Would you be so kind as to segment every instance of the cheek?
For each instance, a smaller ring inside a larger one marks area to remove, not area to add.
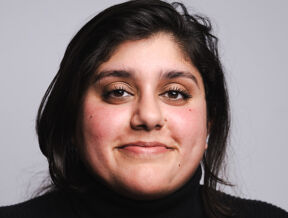
[[[179,143],[184,145],[188,144],[192,144],[199,142],[201,145],[204,139],[205,142],[207,132],[206,123],[206,111],[204,107],[201,107],[197,108],[178,108],[174,109],[167,114],[169,114],[167,118],[168,123],[168,127],[173,138],[175,138]]]
[[[120,108],[114,108],[110,106],[105,106],[98,104],[87,102],[85,102],[83,110],[83,123],[84,137],[86,144],[92,141],[97,144],[102,143],[107,143],[115,138],[115,134],[122,128],[123,129],[124,120],[126,119],[125,110]]]

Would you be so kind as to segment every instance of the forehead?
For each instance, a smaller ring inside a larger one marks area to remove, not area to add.
[[[185,72],[186,75],[190,73],[202,86],[202,78],[196,67],[195,67],[187,56],[182,50],[171,34],[163,33],[158,33],[148,38],[139,40],[123,42],[117,47],[108,60],[100,65],[96,73],[98,75],[102,72],[124,71],[129,73],[134,78],[142,80],[142,81],[161,78],[168,72]]]
[[[131,41],[127,41],[120,44],[115,50],[112,54],[109,60],[101,64],[98,69],[101,71],[104,68],[115,67],[138,68],[144,68],[148,70],[154,67],[162,68],[167,68],[176,66],[179,67],[187,65],[191,65],[190,61],[186,57],[185,53],[181,50],[179,46],[175,41],[171,34],[163,33],[159,33],[151,36],[151,37],[139,40]]]

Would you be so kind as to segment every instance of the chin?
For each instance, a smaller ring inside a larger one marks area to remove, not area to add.
[[[152,168],[143,170],[145,169],[139,170],[138,168],[137,172],[133,173],[126,177],[121,177],[116,179],[114,187],[116,191],[123,195],[130,198],[142,200],[147,200],[159,198],[163,197],[173,192],[176,188],[178,184],[174,184],[173,177],[169,177],[162,171],[154,171]]]
[[[157,199],[165,196],[173,192],[168,188],[163,187],[163,184],[157,184],[149,183],[143,184],[142,182],[138,181],[139,182],[135,182],[132,184],[126,184],[119,186],[119,190],[115,190],[120,193],[120,194],[132,199],[143,200],[148,200]]]

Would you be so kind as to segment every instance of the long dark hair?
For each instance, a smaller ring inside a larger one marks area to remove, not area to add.
[[[166,32],[173,35],[177,42],[199,71],[203,79],[205,90],[209,131],[208,148],[205,153],[201,164],[204,170],[204,182],[202,193],[206,213],[210,217],[222,217],[227,215],[226,205],[219,200],[219,195],[216,190],[219,183],[226,184],[224,180],[219,177],[219,172],[222,168],[225,155],[229,125],[229,104],[224,75],[217,51],[217,39],[211,32],[212,28],[208,19],[197,15],[190,15],[183,4],[175,2],[171,4],[158,0],[134,0],[115,5],[101,12],[80,29],[69,44],[66,51],[57,74],[49,86],[43,98],[38,112],[36,128],[41,151],[47,157],[49,164],[49,170],[54,189],[67,189],[75,191],[80,191],[88,187],[92,180],[80,158],[76,146],[82,142],[80,120],[83,97],[98,66],[110,57],[116,47],[124,41],[147,38],[158,32]]]

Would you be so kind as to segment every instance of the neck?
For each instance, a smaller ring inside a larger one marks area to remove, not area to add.
[[[200,166],[189,181],[173,193],[167,196],[153,200],[135,200],[121,195],[108,188],[102,184],[98,184],[94,186],[93,191],[77,197],[79,202],[75,204],[81,207],[86,213],[98,215],[102,214],[108,217],[129,217],[127,216],[136,217],[175,217],[179,218],[183,217],[192,216],[194,213],[196,217],[201,217],[203,205],[202,204],[199,182],[202,174]]]

